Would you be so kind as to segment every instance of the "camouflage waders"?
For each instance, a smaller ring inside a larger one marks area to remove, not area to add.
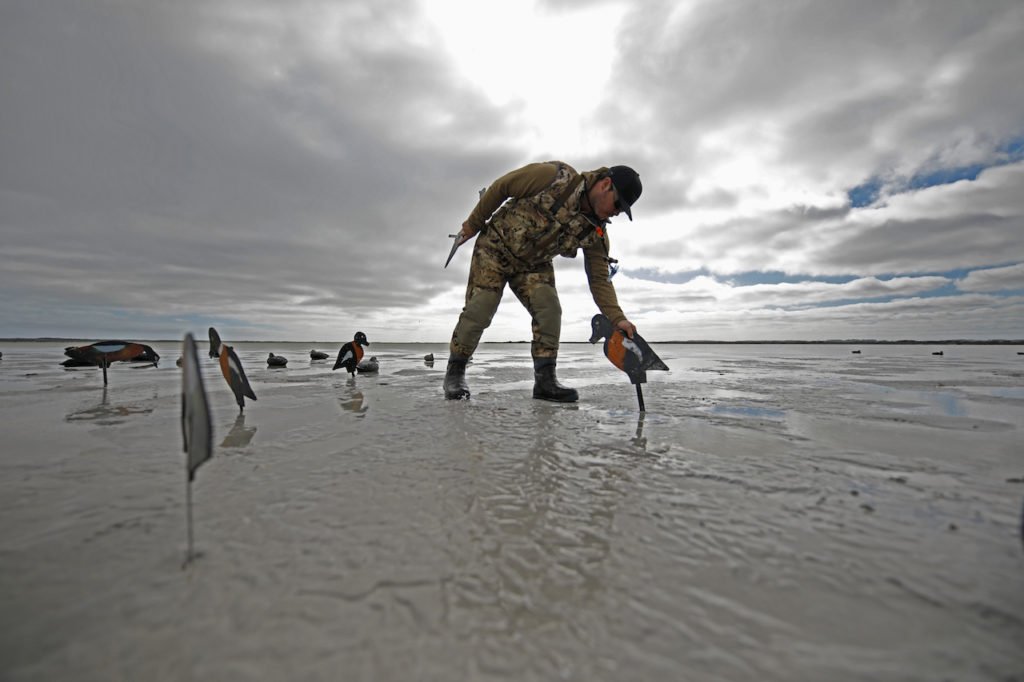
[[[484,330],[489,326],[501,300],[506,283],[532,316],[532,336],[531,353],[534,359],[555,359],[558,353],[561,323],[561,307],[555,286],[554,269],[550,260],[534,266],[529,265],[511,255],[492,228],[478,236],[473,252],[465,305],[452,336],[449,350],[453,356],[469,358],[476,349]]]

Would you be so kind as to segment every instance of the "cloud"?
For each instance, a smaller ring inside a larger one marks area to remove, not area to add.
[[[529,3],[503,26],[472,3],[389,0],[378,3],[240,0],[87,4],[14,0],[1,21],[0,218],[6,258],[0,261],[0,325],[8,335],[108,335],[121,328],[169,337],[213,319],[233,338],[348,338],[353,326],[398,340],[445,340],[461,308],[470,247],[443,270],[449,240],[476,201],[476,190],[515,166],[558,157],[582,170],[620,162],[637,167],[646,186],[632,222],[616,221],[611,230],[613,251],[624,267],[616,282],[626,312],[671,338],[697,326],[704,333],[778,333],[783,320],[808,333],[832,334],[838,315],[862,316],[863,326],[904,337],[930,323],[948,329],[940,314],[912,316],[895,303],[912,298],[930,311],[958,309],[958,298],[992,292],[1009,255],[1022,252],[1024,162],[1006,151],[1024,136],[1024,90],[1014,86],[1024,65],[1017,39],[1024,29],[1024,7],[1011,0],[965,5],[953,1],[753,4],[736,1]],[[557,266],[567,325],[589,320],[593,307],[578,261],[561,260]],[[981,334],[1008,334],[1006,295],[970,299],[985,309],[953,316]],[[486,339],[525,338],[530,320],[509,296]],[[988,168],[962,181],[914,190],[910,179],[949,167]],[[582,26],[597,20],[586,48],[547,49],[568,24]],[[730,286],[737,275],[772,271],[788,275],[783,285]],[[878,202],[854,209],[848,191],[871,180],[879,184]],[[628,273],[704,273],[687,281],[652,283]],[[512,50],[482,50],[520,41],[529,46],[529,61]]]
[[[1024,264],[1019,263],[1015,265],[973,271],[965,277],[956,282],[957,288],[963,291],[974,292],[993,292],[1017,290],[1024,290]]]

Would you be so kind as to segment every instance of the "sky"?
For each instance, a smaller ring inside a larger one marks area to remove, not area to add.
[[[619,303],[647,340],[1024,339],[1024,4],[1017,0],[794,0],[540,1],[288,0],[3,0],[0,11],[0,337],[170,339],[216,327],[224,340],[344,341],[363,330],[372,342],[447,342],[463,305],[471,244],[443,269],[451,239],[475,205],[478,191],[506,172],[532,162],[559,159],[582,171],[623,163],[637,169],[645,188],[630,220],[617,216],[609,229]],[[555,260],[565,341],[586,341],[595,309],[580,258]],[[528,340],[531,320],[508,291],[483,341]]]

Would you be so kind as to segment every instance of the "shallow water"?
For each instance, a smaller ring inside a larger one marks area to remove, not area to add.
[[[186,496],[176,344],[152,344],[162,356],[160,368],[114,365],[105,390],[98,369],[64,370],[60,343],[15,343],[0,347],[0,415],[4,424],[0,476],[0,674],[4,680],[71,679],[661,680],[1024,680],[1024,556],[1020,529],[1024,481],[1024,357],[1004,346],[931,347],[822,345],[657,345],[671,373],[650,373],[641,416],[633,387],[588,344],[564,344],[558,377],[581,391],[581,403],[562,406],[534,400],[528,345],[485,344],[469,367],[471,402],[446,402],[441,395],[446,346],[372,344],[381,373],[352,377],[330,370],[333,360],[311,362],[308,344],[236,344],[258,398],[241,415],[213,360],[202,359],[214,417],[216,456],[199,470],[193,491],[197,560],[184,570]],[[290,358],[287,369],[266,368],[270,351]]]

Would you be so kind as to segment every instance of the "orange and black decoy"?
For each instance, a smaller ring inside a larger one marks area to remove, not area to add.
[[[160,356],[148,345],[135,342],[128,342],[116,340],[98,342],[84,346],[65,348],[65,353],[74,363],[65,360],[65,366],[73,366],[73,364],[89,364],[101,367],[103,371],[104,385],[107,385],[107,368],[113,362],[137,361],[151,363],[156,367]]]
[[[339,351],[336,361],[332,370],[336,370],[343,367],[352,375],[354,375],[357,367],[364,354],[362,347],[370,345],[364,333],[360,331],[355,333],[353,340],[344,344]]]
[[[245,396],[255,401],[257,398],[249,383],[239,358],[232,347],[222,343],[218,350],[220,368],[224,377],[232,391],[241,412],[244,410]]]
[[[651,370],[670,370],[639,334],[635,332],[631,340],[621,329],[613,328],[608,318],[601,313],[592,317],[592,334],[589,341],[595,343],[604,337],[603,351],[607,358],[619,369],[626,373],[636,388],[640,410],[645,411],[641,385],[646,382],[646,371]]]

